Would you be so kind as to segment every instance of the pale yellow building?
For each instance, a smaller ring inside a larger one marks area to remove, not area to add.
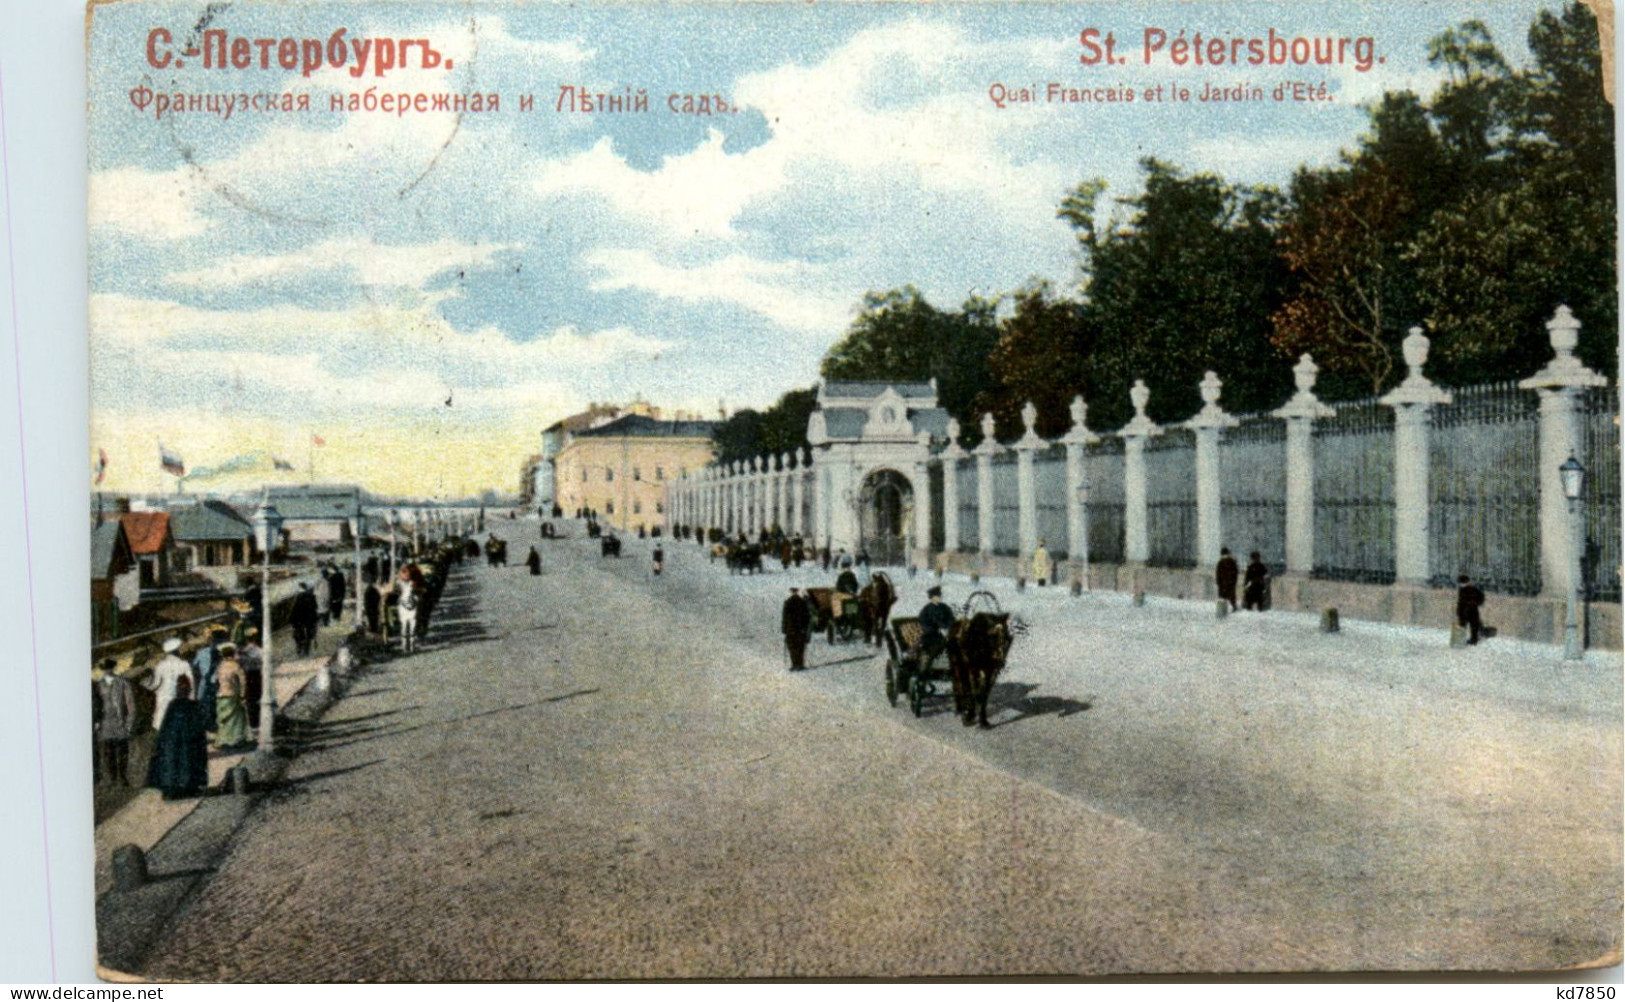
[[[649,530],[665,522],[664,504],[667,481],[679,477],[682,471],[699,469],[710,463],[715,455],[712,422],[682,419],[669,421],[634,413],[625,415],[603,425],[574,433],[554,458],[554,485],[558,504],[569,517],[584,509],[594,509],[603,523],[624,532],[635,532],[640,525]]]

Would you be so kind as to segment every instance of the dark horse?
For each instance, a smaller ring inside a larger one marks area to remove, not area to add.
[[[884,572],[876,572],[860,592],[858,598],[862,612],[862,621],[866,644],[881,645],[884,641],[890,612],[896,601],[896,590]]]
[[[1004,667],[1013,636],[1009,613],[978,612],[968,617],[956,621],[948,631],[947,650],[953,677],[953,690],[956,708],[966,727],[975,724],[986,730],[991,727],[987,717],[987,703],[997,677]]]

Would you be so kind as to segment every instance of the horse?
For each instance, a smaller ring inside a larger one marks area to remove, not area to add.
[[[947,648],[953,679],[953,691],[956,708],[965,726],[977,725],[984,730],[992,728],[987,718],[987,703],[996,679],[1004,667],[1014,634],[1008,612],[977,612],[965,618],[957,620],[948,631]]]
[[[859,600],[865,639],[865,643],[880,646],[884,641],[889,615],[896,601],[896,591],[889,578],[884,572],[876,572],[859,593]]]

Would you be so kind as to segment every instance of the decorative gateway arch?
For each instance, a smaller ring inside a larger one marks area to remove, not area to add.
[[[935,380],[926,383],[826,382],[819,384],[816,410],[810,415],[808,432],[813,468],[813,535],[819,545],[828,545],[832,551],[867,552],[875,564],[900,565],[908,562],[911,550],[922,553],[930,547],[930,482],[927,472],[933,440],[945,440],[950,416],[938,406]]]

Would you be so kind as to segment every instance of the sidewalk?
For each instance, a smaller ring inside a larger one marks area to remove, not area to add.
[[[98,897],[112,887],[112,852],[119,847],[132,844],[147,852],[203,803],[204,797],[165,801],[158,789],[140,788],[131,799],[95,827],[95,890]],[[273,655],[274,697],[279,714],[317,673],[350,629],[346,619],[319,630],[316,649],[322,652],[312,657],[293,660],[294,646],[289,631],[280,631],[274,639]],[[211,746],[209,764],[209,783],[211,788],[219,788],[230,770],[253,754],[254,750],[222,755]],[[146,777],[132,769],[131,782],[141,782]]]

